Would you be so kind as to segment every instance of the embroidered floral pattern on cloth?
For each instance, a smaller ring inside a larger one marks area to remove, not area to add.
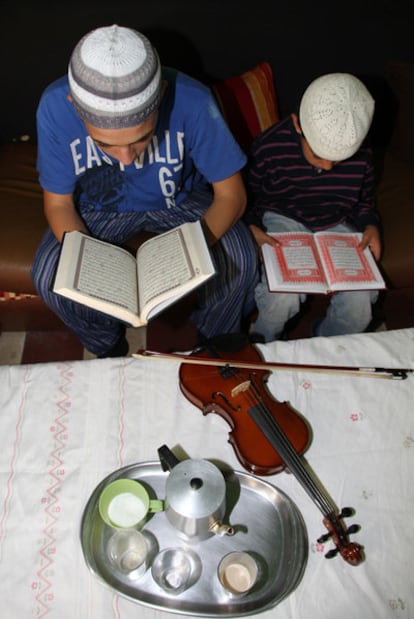
[[[149,359],[124,358],[0,367],[0,435],[3,441],[0,456],[0,568],[2,575],[2,603],[8,617],[65,619],[98,617],[102,619],[157,619],[163,611],[128,600],[102,584],[88,569],[83,558],[79,535],[82,515],[92,492],[107,475],[126,465],[157,460],[157,450],[163,443],[177,446],[189,455],[221,462],[233,470],[242,470],[228,439],[229,428],[215,415],[204,415],[182,395],[177,379],[180,360],[164,361]],[[324,556],[334,546],[330,540],[318,541],[326,531],[319,511],[293,475],[283,472],[263,479],[286,493],[302,512],[308,535],[308,557],[303,578],[293,593],[264,615],[277,619],[339,618],[349,615],[359,619],[408,619],[414,600],[411,571],[414,531],[410,515],[414,510],[414,498],[411,488],[414,453],[412,402],[414,373],[405,380],[390,380],[288,370],[270,372],[268,389],[280,401],[287,401],[306,418],[312,429],[312,441],[304,456],[338,507],[353,507],[356,513],[345,521],[348,526],[361,525],[349,538],[364,547],[365,561],[355,568],[338,557],[328,560]],[[282,363],[367,367],[412,367],[414,329],[378,333],[274,342],[259,347],[265,359]],[[240,531],[231,538],[232,545],[244,549]]]

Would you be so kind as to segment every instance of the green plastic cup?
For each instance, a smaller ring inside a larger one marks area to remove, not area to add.
[[[148,492],[142,484],[132,479],[118,479],[108,484],[101,493],[99,500],[99,513],[104,522],[113,528],[117,529],[132,528],[139,528],[145,524],[148,514],[163,511],[164,507],[164,501],[156,499],[150,499]]]

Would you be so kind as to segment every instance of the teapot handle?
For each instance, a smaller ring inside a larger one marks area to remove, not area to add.
[[[171,471],[180,461],[173,453],[168,447],[168,446],[164,444],[158,449],[158,453],[161,464],[163,471]]]

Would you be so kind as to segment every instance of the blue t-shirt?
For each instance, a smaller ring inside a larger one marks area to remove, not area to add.
[[[47,191],[59,194],[73,193],[77,204],[91,206],[95,209],[127,212],[172,208],[186,198],[191,191],[225,179],[241,169],[246,164],[246,158],[227,127],[220,113],[210,90],[199,82],[175,70],[163,68],[163,77],[168,85],[161,101],[156,131],[149,144],[138,160],[126,166],[102,151],[89,136],[83,123],[68,98],[69,88],[66,76],[55,81],[44,91],[37,110],[38,150],[38,168],[40,184]]]

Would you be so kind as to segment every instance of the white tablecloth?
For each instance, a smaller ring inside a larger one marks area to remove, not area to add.
[[[165,442],[171,449],[179,445],[190,457],[221,460],[236,470],[242,470],[227,439],[229,427],[217,414],[204,415],[181,395],[177,378],[179,363],[127,358],[20,366],[0,367],[0,571],[1,615],[4,619],[52,618],[57,619],[166,619],[175,615],[129,601],[103,585],[86,567],[79,539],[79,527],[85,504],[97,484],[110,473],[127,464],[157,460],[157,448]],[[284,472],[266,479],[288,494],[303,513],[309,539],[309,555],[304,576],[295,591],[275,607],[260,614],[261,619],[343,619],[349,615],[357,619],[410,619],[414,617],[413,523],[414,501],[413,483],[414,455],[413,375],[401,381],[301,372],[282,371],[271,373],[269,388],[279,400],[288,401],[309,420],[314,437],[305,457],[339,507],[351,505],[357,512],[348,522],[361,524],[361,531],[351,538],[365,547],[366,560],[355,568],[338,557],[328,560],[323,557],[332,544],[318,545],[315,540],[323,533],[322,515],[294,477]],[[380,333],[273,343],[260,347],[266,359],[281,362],[397,367],[414,367],[414,329]]]

